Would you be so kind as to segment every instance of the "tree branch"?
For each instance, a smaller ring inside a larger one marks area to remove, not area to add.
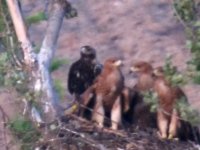
[[[47,104],[44,108],[48,108],[52,106],[57,112],[57,113],[61,113],[60,110],[58,98],[57,94],[54,90],[51,76],[49,70],[50,64],[55,52],[57,41],[59,34],[60,29],[62,24],[65,13],[65,7],[63,7],[63,1],[59,0],[60,1],[54,0],[52,3],[49,15],[48,24],[46,32],[39,55],[38,56],[39,70],[41,74],[41,83],[43,91],[45,91],[45,95],[47,99]],[[65,5],[66,4],[67,6],[66,0],[64,4]],[[50,109],[46,109],[48,113],[48,111]],[[47,105],[50,104],[52,105]]]
[[[31,66],[36,62],[36,56],[33,52],[32,46],[30,41],[29,38],[28,33],[26,27],[24,23],[23,17],[22,17],[20,9],[18,4],[19,4],[17,0],[7,0],[7,3],[11,16],[14,26],[15,30],[18,40],[21,44],[22,49],[24,53],[24,60],[26,65]]]
[[[26,65],[31,73],[32,78],[34,83],[30,83],[30,89],[34,87],[35,92],[39,92],[42,91],[43,96],[41,101],[45,104],[43,107],[43,112],[47,112],[45,113],[49,116],[44,116],[49,119],[56,116],[62,112],[59,106],[58,96],[54,90],[51,76],[49,71],[49,67],[52,59],[54,55],[56,48],[57,41],[59,34],[60,29],[65,15],[66,9],[70,4],[65,0],[51,0],[51,10],[50,8],[48,23],[45,35],[40,52],[37,56],[34,52],[30,40],[23,18],[17,0],[7,0],[7,3],[12,19],[16,33],[18,39],[21,44],[22,49],[24,54],[24,60]],[[35,111],[37,109],[32,105],[32,111],[34,115],[33,119],[38,117],[39,113]],[[41,118],[35,120],[38,120],[41,122]]]

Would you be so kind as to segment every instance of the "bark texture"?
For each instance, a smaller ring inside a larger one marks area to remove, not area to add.
[[[35,82],[32,87],[37,92],[42,91],[43,95],[41,99],[43,106],[43,111],[53,118],[57,115],[61,114],[62,110],[59,106],[59,98],[54,90],[51,75],[49,71],[50,64],[55,52],[60,29],[65,15],[66,9],[70,4],[63,0],[51,0],[50,3],[51,8],[50,9],[48,22],[44,38],[41,49],[38,55],[33,52],[33,48],[31,44],[27,29],[24,22],[17,0],[6,0],[9,10],[14,26],[15,30],[18,40],[21,44],[22,49],[24,54],[24,60],[26,67],[28,67],[31,73],[32,77]],[[35,108],[32,108],[32,117],[37,121],[41,122],[40,117],[38,120],[38,113]]]

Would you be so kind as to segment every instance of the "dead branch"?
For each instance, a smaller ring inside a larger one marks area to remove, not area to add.
[[[14,26],[16,34],[18,38],[18,40],[21,44],[22,49],[24,53],[24,60],[26,65],[29,66],[33,66],[33,65],[36,61],[36,57],[34,52],[33,51],[31,43],[29,39],[29,37],[24,21],[19,7],[18,2],[17,0],[7,0],[7,3],[11,16]]]

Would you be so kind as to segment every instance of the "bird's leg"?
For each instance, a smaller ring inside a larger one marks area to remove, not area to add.
[[[79,102],[80,107],[79,111],[79,115],[82,116],[84,116],[84,113],[87,108],[84,107],[87,107],[90,102],[94,97],[94,93],[92,85],[91,87],[90,87],[82,94],[80,99]]]
[[[178,115],[178,114],[177,110],[174,109],[171,116],[171,119],[169,127],[169,134],[168,139],[171,139],[175,137],[177,133],[177,128],[179,120]]]
[[[103,102],[102,95],[97,95],[97,97],[94,108],[92,120],[93,120],[98,123],[99,126],[102,127],[103,127],[104,119],[105,111],[104,110],[102,100]]]
[[[118,128],[118,126],[121,122],[121,116],[122,108],[121,104],[120,100],[121,102],[120,96],[118,96],[113,105],[111,113],[111,119],[112,123],[110,124],[112,124],[111,128],[114,130],[117,130]]]
[[[122,94],[124,105],[123,112],[128,112],[130,108],[131,99],[130,98],[130,90],[129,92],[128,88],[124,88],[122,92]]]
[[[160,136],[162,139],[166,139],[167,138],[167,134],[168,122],[167,118],[163,111],[160,109],[158,109],[157,116],[157,122]]]

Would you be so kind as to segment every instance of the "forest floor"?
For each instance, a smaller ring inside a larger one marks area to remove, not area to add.
[[[63,66],[53,74],[54,79],[58,79],[61,80],[67,94],[67,77],[70,65],[76,60],[79,59],[79,50],[82,45],[92,45],[97,51],[97,56],[100,62],[103,63],[105,59],[111,56],[117,56],[123,59],[125,64],[123,71],[126,80],[126,84],[131,87],[134,85],[135,81],[128,73],[128,69],[133,62],[140,60],[151,62],[155,66],[164,65],[165,59],[168,55],[173,55],[173,64],[177,66],[180,71],[186,70],[186,63],[191,57],[190,51],[185,47],[186,39],[184,31],[182,26],[174,15],[172,4],[170,1],[162,0],[112,0],[106,1],[84,0],[69,0],[73,6],[78,10],[78,17],[64,21],[61,29],[55,56],[57,58],[67,59],[69,63]],[[22,0],[22,7],[25,17],[44,10],[45,5],[44,1],[38,0]],[[200,86],[189,83],[183,87],[182,87],[189,100],[190,104],[196,108],[200,108],[200,103],[199,99],[200,95]],[[36,46],[40,46],[45,33],[44,34],[47,22],[43,21],[39,23],[31,25],[29,28],[31,40],[33,41]],[[67,103],[67,99],[70,99],[70,95],[68,93],[62,100],[63,103]],[[180,149],[191,149],[183,146],[185,144],[181,144]],[[164,145],[171,145],[168,143],[160,146],[165,150]],[[150,139],[147,143],[155,142]],[[173,147],[166,147],[166,149],[173,149]]]

